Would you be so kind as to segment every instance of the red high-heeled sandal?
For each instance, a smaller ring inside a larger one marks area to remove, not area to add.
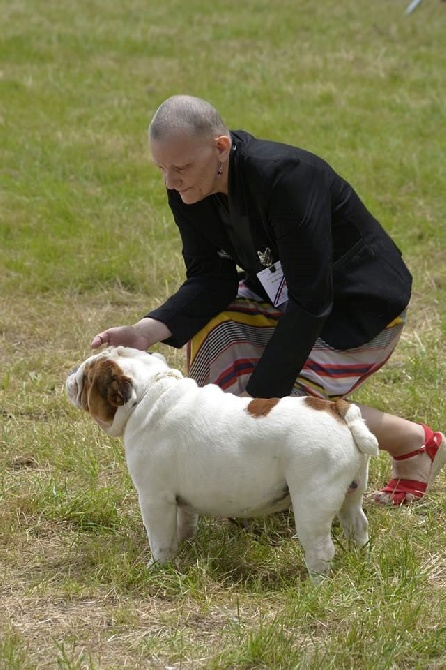
[[[415,480],[401,479],[395,478],[390,480],[384,488],[378,492],[390,495],[392,504],[396,506],[411,504],[414,500],[407,501],[406,494],[411,494],[416,499],[421,499],[428,491],[442,467],[446,462],[446,437],[440,432],[434,432],[431,428],[421,423],[425,431],[425,444],[421,448],[393,459],[397,461],[406,460],[422,453],[427,453],[432,462],[431,471],[427,482],[423,482]],[[381,502],[378,497],[375,502]],[[381,504],[388,504],[385,501]]]

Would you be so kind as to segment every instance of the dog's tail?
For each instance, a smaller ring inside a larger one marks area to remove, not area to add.
[[[364,453],[370,455],[377,455],[379,446],[376,438],[368,428],[361,414],[359,407],[342,399],[335,400],[337,413],[343,418],[351,432],[354,440],[359,450]]]

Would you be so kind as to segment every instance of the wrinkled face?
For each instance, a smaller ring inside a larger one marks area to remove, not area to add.
[[[88,359],[76,370],[69,375],[66,381],[66,390],[71,401],[78,407],[88,412],[107,433],[112,425],[118,408],[124,406],[134,396],[132,380],[124,372],[116,361],[99,354]]]
[[[184,132],[172,135],[166,138],[156,140],[152,139],[150,145],[151,156],[154,162],[160,169],[164,178],[166,188],[178,191],[184,204],[193,204],[212,194],[219,192],[226,192],[227,175],[217,176],[220,164],[226,161],[231,142],[230,138],[200,138]]]
[[[164,357],[157,353],[152,354],[130,348],[120,346],[111,347],[86,359],[78,368],[68,375],[66,382],[67,395],[74,405],[88,412],[106,433],[112,436],[122,435],[129,416],[156,377],[170,370]]]

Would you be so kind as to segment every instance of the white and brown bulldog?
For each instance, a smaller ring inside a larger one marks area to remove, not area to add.
[[[361,546],[368,542],[368,524],[362,508],[362,497],[367,484],[369,456],[377,453],[378,444],[362,419],[358,407],[343,400],[331,402],[313,398],[252,399],[225,393],[216,384],[199,388],[195,381],[168,367],[163,356],[123,347],[111,347],[90,357],[68,376],[66,383],[67,394],[75,405],[87,411],[108,435],[123,437],[128,468],[139,496],[140,507],[154,562],[166,562],[176,554],[178,542],[193,535],[199,514],[228,517],[257,517],[293,507],[297,536],[304,547],[306,564],[311,574],[327,574],[334,555],[331,528],[334,517],[338,515],[345,534]]]

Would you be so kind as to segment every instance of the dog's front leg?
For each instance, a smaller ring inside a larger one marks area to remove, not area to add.
[[[155,503],[152,501],[144,501],[140,500],[141,511],[144,525],[147,533],[150,547],[152,553],[152,557],[147,566],[151,567],[155,562],[164,563],[172,559],[176,555],[178,545],[177,536],[177,508],[176,504],[168,503]]]

